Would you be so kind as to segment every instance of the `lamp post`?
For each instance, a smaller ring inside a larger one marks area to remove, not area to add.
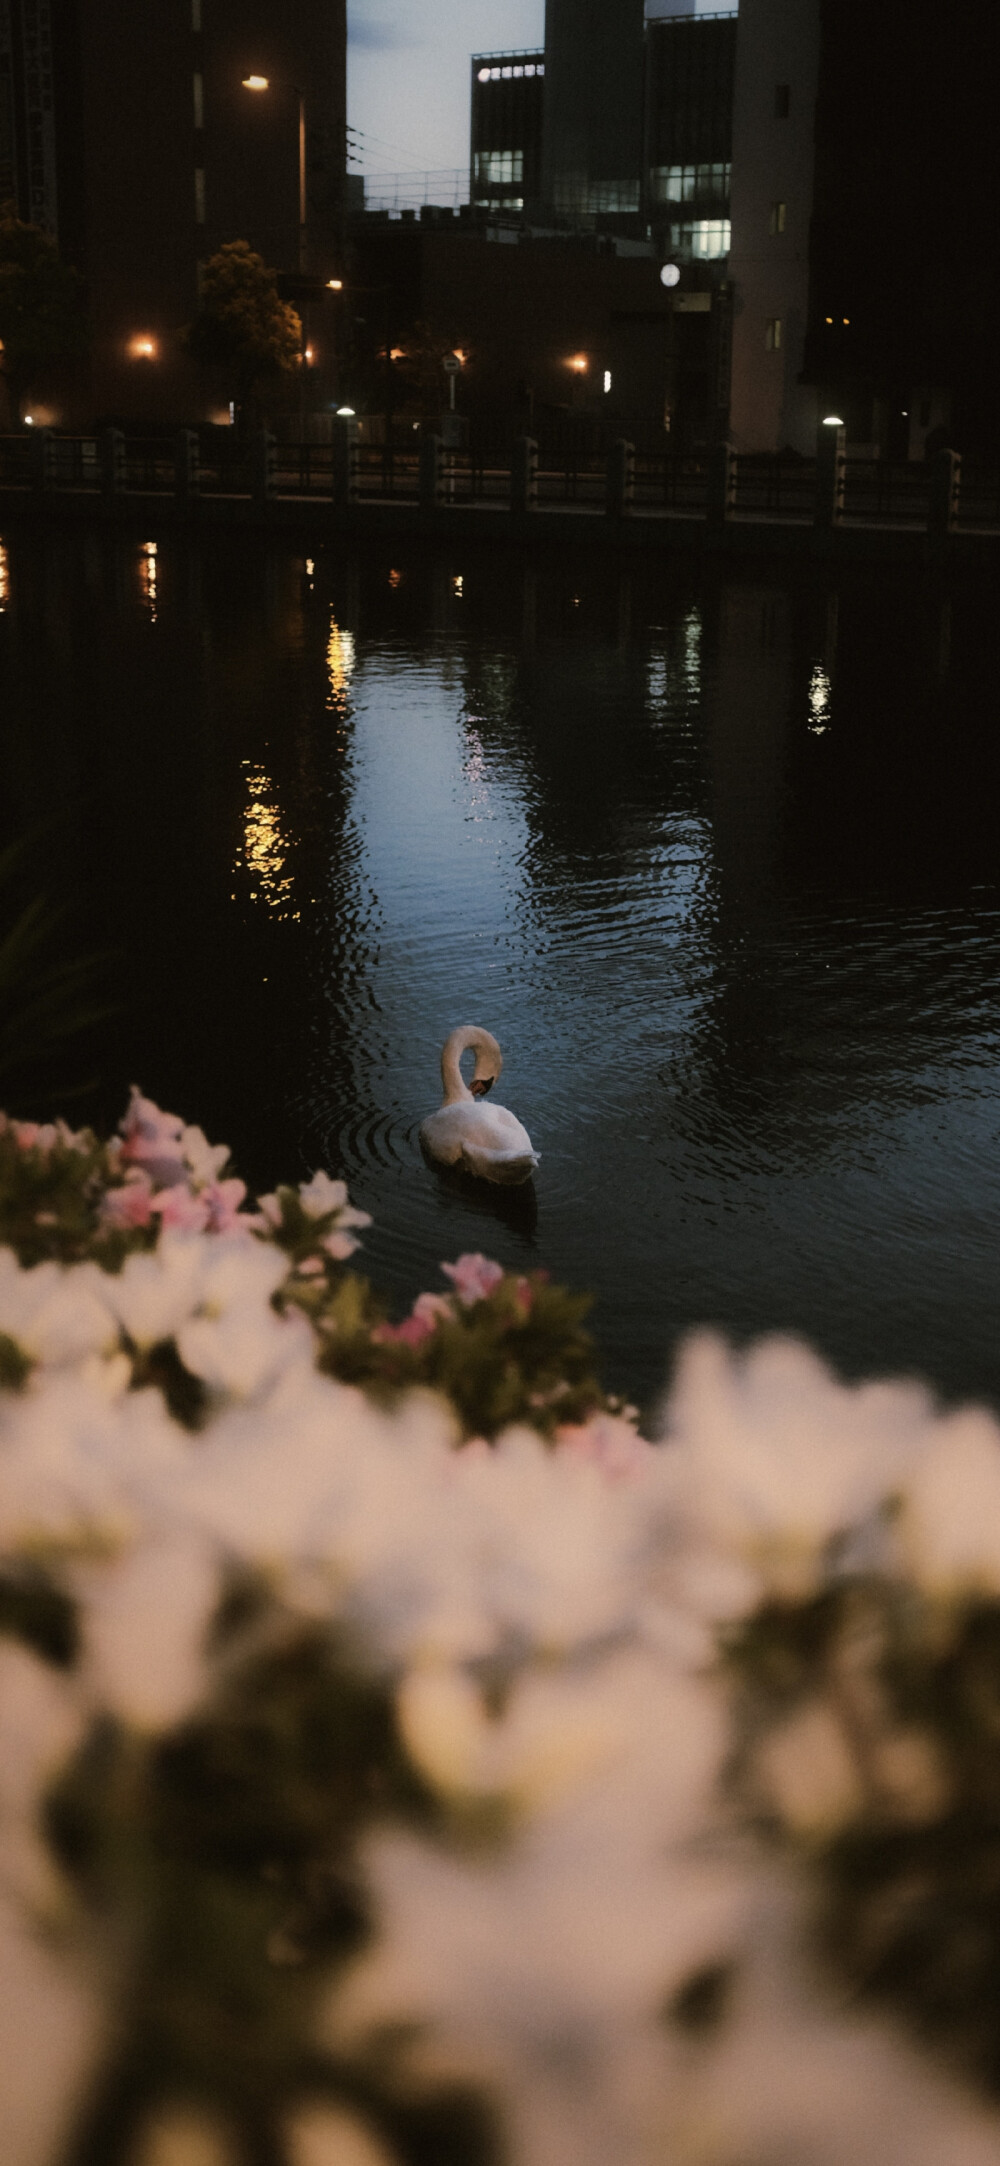
[[[305,94],[296,86],[291,86],[292,94],[297,101],[298,117],[298,271],[304,273],[306,268],[307,189],[306,184],[306,127]],[[267,92],[271,86],[269,77],[252,73],[242,80],[242,87],[250,92],[259,94]]]

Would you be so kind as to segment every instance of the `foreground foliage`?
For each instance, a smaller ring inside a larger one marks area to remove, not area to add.
[[[220,2166],[571,2166],[780,2166],[792,2158],[820,2166],[997,2166],[1000,2009],[1000,1431],[986,1412],[939,1413],[916,1386],[841,1387],[804,1348],[773,1340],[738,1358],[707,1335],[685,1348],[656,1445],[596,1384],[577,1297],[472,1255],[444,1267],[446,1285],[394,1322],[351,1264],[366,1219],[325,1173],[250,1204],[222,1149],[135,1093],[118,1138],[12,1121],[0,1126],[0,2043],[4,2166],[157,2166],[167,2155]]]

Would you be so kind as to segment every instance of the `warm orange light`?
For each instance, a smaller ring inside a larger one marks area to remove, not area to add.
[[[453,350],[455,358],[461,366],[464,366],[468,359],[468,351],[457,348]]]
[[[405,350],[397,347],[391,349],[389,357],[392,362],[406,357]]]
[[[568,365],[575,373],[581,374],[586,373],[589,365],[588,358],[585,354],[577,354],[570,358]]]
[[[328,290],[339,292],[343,289],[343,283],[342,279],[332,278],[326,282]]]
[[[255,92],[263,92],[269,88],[269,79],[265,76],[252,74],[242,80],[242,87]]]
[[[307,345],[304,351],[304,358],[307,364],[311,364],[314,358],[314,350],[311,345]]]
[[[128,352],[134,358],[150,359],[155,358],[158,350],[156,340],[148,334],[137,334],[129,341]]]

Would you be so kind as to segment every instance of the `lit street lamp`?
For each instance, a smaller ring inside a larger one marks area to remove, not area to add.
[[[306,125],[304,92],[292,85],[292,95],[297,99],[298,113],[298,269],[301,274],[306,271],[306,234],[307,212],[306,171]],[[256,74],[251,74],[242,79],[242,88],[255,93],[266,93],[271,87],[269,77]]]

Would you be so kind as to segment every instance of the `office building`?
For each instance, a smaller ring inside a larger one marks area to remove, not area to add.
[[[545,106],[543,144],[542,196],[550,211],[568,220],[599,219],[639,228],[643,142],[644,0],[545,0]]]
[[[153,9],[132,0],[0,0],[0,179],[20,216],[44,226],[85,280],[91,336],[88,370],[53,386],[47,403],[53,420],[199,418],[211,403],[180,348],[180,332],[196,311],[200,266],[225,240],[246,239],[293,282],[303,265],[319,285],[339,267],[344,208],[346,29],[345,0],[298,0],[277,11],[267,0],[175,0]],[[305,223],[301,230],[301,149],[304,153]]]
[[[517,214],[537,208],[541,193],[541,182],[545,61],[544,49],[473,55],[471,70],[471,138],[470,201],[475,209],[495,213]]]

